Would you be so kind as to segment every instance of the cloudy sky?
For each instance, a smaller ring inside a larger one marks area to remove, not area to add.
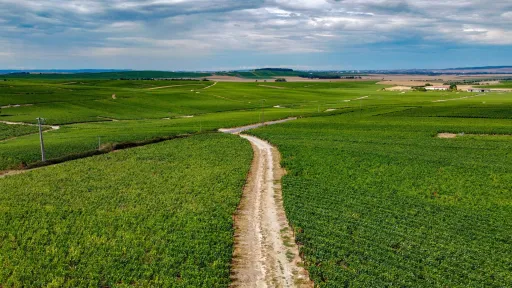
[[[242,0],[0,0],[0,69],[49,69],[104,68],[182,70],[220,70],[275,66],[302,69],[369,69],[438,68],[491,65],[512,65],[512,0],[506,0]]]

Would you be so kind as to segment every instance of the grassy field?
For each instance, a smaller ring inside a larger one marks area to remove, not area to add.
[[[35,123],[38,116],[46,119],[46,124],[61,125],[61,129],[45,133],[45,140],[48,158],[55,158],[97,149],[100,143],[104,144],[146,140],[152,138],[211,131],[224,127],[238,126],[293,116],[303,116],[321,113],[328,109],[343,109],[359,105],[347,101],[370,95],[376,95],[382,87],[371,82],[349,83],[319,83],[306,85],[299,83],[267,83],[269,87],[262,87],[255,83],[220,83],[208,89],[201,89],[212,85],[212,82],[196,81],[152,81],[86,80],[78,82],[31,80],[22,80],[0,82],[0,91],[6,92],[0,95],[0,105],[11,105],[32,104],[34,105],[7,108],[1,109],[0,120]],[[17,167],[21,164],[35,162],[40,158],[38,135],[29,135],[0,143],[0,170]],[[380,96],[375,96],[375,100],[386,101]],[[112,99],[111,94],[116,94],[116,99]],[[279,87],[284,89],[268,88]]]
[[[38,128],[33,126],[19,125],[9,125],[1,123],[0,124],[0,141],[21,136],[24,135],[36,133],[38,132]]]
[[[493,85],[479,86],[477,87],[490,88],[512,88],[512,81],[502,81],[502,83],[497,84]]]
[[[81,80],[32,78],[0,81],[0,106],[33,104],[1,109],[0,121],[19,121],[35,123],[35,117],[44,117],[47,124],[62,126],[44,134],[48,159],[96,150],[100,146],[182,135],[195,135],[158,144],[66,163],[0,179],[0,260],[0,286],[56,286],[196,286],[213,287],[229,285],[229,264],[231,249],[231,215],[238,202],[251,157],[250,145],[236,138],[212,134],[217,128],[238,126],[294,116],[302,119],[250,132],[277,145],[283,156],[282,164],[289,172],[283,179],[284,203],[288,218],[295,229],[307,267],[315,283],[321,287],[505,287],[512,282],[510,269],[512,254],[512,176],[512,93],[414,92],[381,91],[385,87],[374,82],[302,83],[232,83],[201,81]],[[36,127],[0,125],[0,171],[37,161],[41,157]],[[453,139],[440,139],[435,136],[442,131],[461,135]],[[216,242],[210,248],[203,240]],[[91,283],[79,275],[90,275]],[[170,211],[153,215],[149,211]],[[155,245],[155,251],[137,247],[149,247]]]
[[[494,134],[512,135],[511,101],[505,97],[500,100],[509,104],[492,106],[473,101],[469,109],[467,101],[448,107],[387,108],[383,107],[335,116],[304,119],[277,126],[261,128],[251,133],[275,143],[283,155],[283,166],[289,171],[283,180],[284,203],[288,218],[293,226],[310,274],[317,285],[325,287],[504,287],[511,283],[512,230],[512,136],[490,136]],[[435,136],[440,132],[465,133],[464,136],[453,139],[440,139]],[[488,96],[498,102],[499,96]]]
[[[233,240],[232,217],[238,203],[252,157],[251,145],[234,135],[207,134],[75,161],[1,179],[0,192],[0,287],[227,287]]]

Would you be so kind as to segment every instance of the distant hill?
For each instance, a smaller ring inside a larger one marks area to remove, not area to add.
[[[203,78],[215,75],[237,77],[241,78],[259,80],[283,77],[298,77],[314,79],[356,79],[369,74],[399,74],[422,75],[461,74],[491,75],[494,74],[512,74],[512,66],[483,66],[481,67],[449,68],[447,69],[410,69],[388,70],[351,70],[329,71],[303,71],[286,68],[262,68],[251,70],[216,72],[164,71],[140,71],[108,69],[89,69],[67,70],[60,69],[46,70],[0,70],[1,78],[7,79],[12,78],[49,79],[154,79],[171,78],[175,79],[192,78]]]
[[[283,68],[262,68],[260,69],[256,69],[253,71],[263,71],[280,72],[291,72],[295,71],[293,69]]]
[[[120,69],[34,69],[36,70],[28,69],[10,69],[6,70],[0,70],[0,74],[22,74],[20,73],[28,74],[53,74],[57,73],[62,74],[89,73],[93,73],[112,72],[131,71],[132,70]]]
[[[453,68],[441,69],[444,70],[481,70],[498,69],[512,69],[512,66],[483,66],[481,67],[465,67]]]
[[[35,72],[31,71],[30,73],[24,72],[14,72],[2,75],[0,77],[5,78],[19,78],[42,79],[144,79],[167,78],[199,78],[211,76],[213,75],[210,73],[188,72],[178,72],[156,71],[122,71],[118,70],[115,72],[105,72],[85,73],[81,72],[75,73],[65,73]]]

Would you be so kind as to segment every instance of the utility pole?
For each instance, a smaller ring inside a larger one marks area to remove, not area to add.
[[[46,160],[45,151],[43,138],[42,123],[45,120],[42,118],[36,118],[38,121],[39,132],[40,144],[42,160],[44,163]]]

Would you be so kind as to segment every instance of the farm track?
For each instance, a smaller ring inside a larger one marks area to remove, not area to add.
[[[485,96],[488,94],[478,94],[480,95],[469,96],[457,98],[445,99],[435,100],[431,102],[435,103],[444,102],[450,101],[453,101],[467,99],[483,96]]]
[[[12,105],[0,106],[0,110],[1,109],[16,108],[23,107],[33,106],[35,104],[14,104]]]
[[[276,86],[266,85],[259,85],[257,86],[262,87],[276,89],[288,89],[285,87]]]
[[[18,122],[4,121],[0,121],[0,123],[6,124],[9,125],[17,125],[32,126],[36,127],[39,125],[35,124],[28,123],[22,122]],[[59,130],[60,128],[60,126],[56,125],[41,125],[44,127],[48,127],[52,129],[53,130]]]
[[[218,82],[213,82],[215,83],[211,85],[204,88],[201,89],[204,90],[205,90],[210,88],[216,85]]]
[[[157,87],[147,88],[147,90],[155,90],[169,88],[177,87],[192,86],[200,86],[203,84],[187,84],[183,85],[175,85],[163,86]]]
[[[247,135],[239,136],[251,142],[255,155],[249,175],[239,207],[235,216],[235,245],[232,263],[232,287],[313,287],[313,283],[309,279],[308,273],[301,265],[301,260],[292,230],[288,224],[282,202],[281,185],[280,180],[285,171],[280,166],[280,156],[277,149],[261,139]],[[238,134],[244,131],[262,126],[262,124],[219,130],[225,133]],[[282,123],[296,118],[290,118],[279,121],[266,122],[267,125]]]

